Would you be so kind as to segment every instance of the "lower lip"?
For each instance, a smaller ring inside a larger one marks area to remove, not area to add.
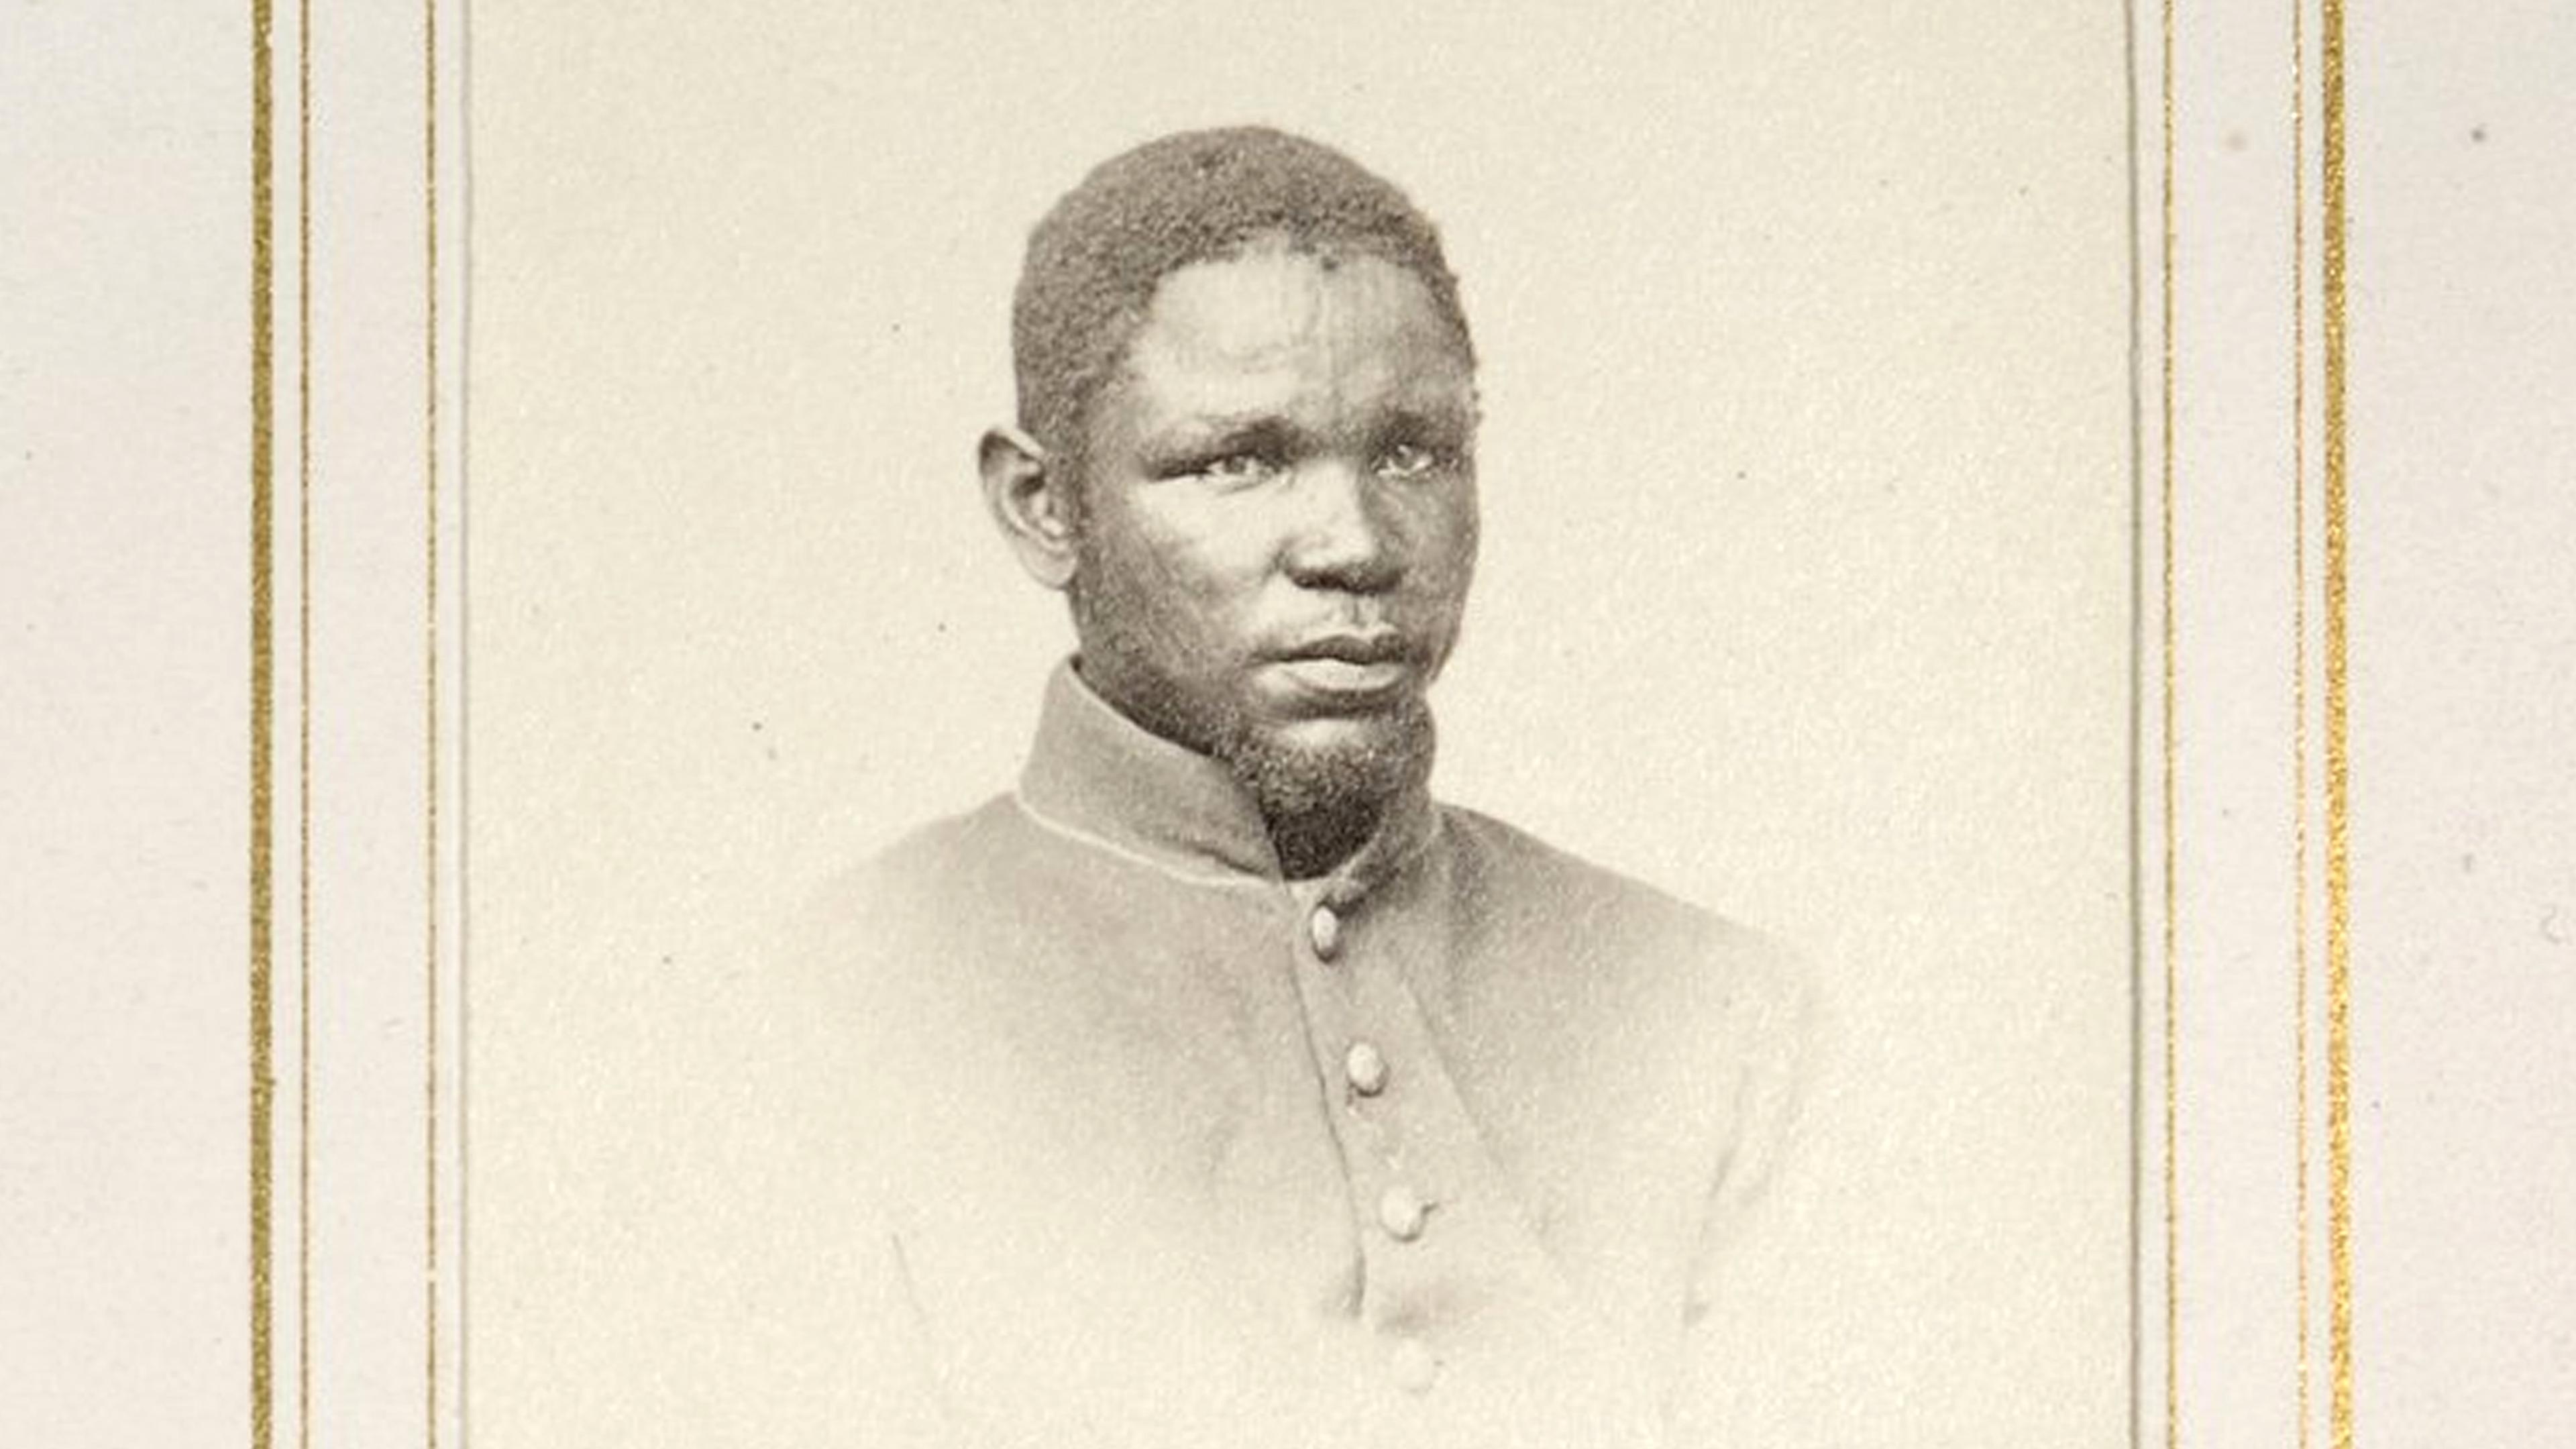
[[[1409,676],[1409,665],[1399,660],[1362,663],[1327,657],[1301,657],[1279,661],[1275,668],[1301,690],[1317,695],[1339,698],[1360,698],[1384,694],[1398,687]]]

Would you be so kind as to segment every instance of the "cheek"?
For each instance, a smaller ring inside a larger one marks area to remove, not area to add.
[[[1479,551],[1481,536],[1481,517],[1476,495],[1471,483],[1457,506],[1458,517],[1457,530],[1459,538],[1457,549],[1462,574],[1472,574]]]
[[[1146,633],[1183,657],[1168,662],[1181,667],[1210,661],[1233,641],[1259,584],[1258,564],[1224,547],[1229,535],[1193,510],[1139,511],[1104,522],[1090,560],[1103,602],[1112,602],[1128,628]]]
[[[1140,509],[1134,521],[1137,538],[1159,560],[1168,581],[1200,597],[1234,597],[1255,588],[1273,567],[1283,529],[1281,518],[1262,499],[1196,494],[1176,490],[1162,507]]]
[[[1480,544],[1480,518],[1472,485],[1437,500],[1426,509],[1419,536],[1418,565],[1437,588],[1462,597],[1473,575]]]

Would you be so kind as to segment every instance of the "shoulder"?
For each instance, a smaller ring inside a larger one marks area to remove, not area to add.
[[[820,878],[779,926],[775,954],[813,968],[896,931],[921,928],[955,916],[957,902],[991,894],[997,879],[1009,877],[1020,868],[1013,858],[1025,850],[1023,817],[1010,796],[996,796],[977,808],[918,827],[876,853]]]
[[[765,1017],[789,1024],[828,1021],[839,1034],[863,1032],[872,1024],[901,1019],[932,1003],[924,992],[938,974],[903,968],[941,950],[941,938],[1015,893],[995,887],[995,876],[1012,874],[1017,809],[1005,795],[969,811],[921,826],[875,854],[844,865],[808,887],[788,911],[769,923],[757,987]]]
[[[1626,1104],[1614,1120],[1682,1142],[1732,1200],[1747,1200],[1771,1171],[1827,1051],[1819,976],[1805,955],[1766,932],[1582,859],[1475,811],[1444,810],[1462,927],[1476,942],[1460,959],[1478,964],[1456,991],[1527,1063],[1568,1062],[1568,1098]]]
[[[920,826],[874,854],[822,879],[805,897],[798,920],[803,924],[822,928],[850,918],[878,914],[918,898],[954,889],[997,865],[1015,844],[1023,816],[1009,795],[999,795],[973,809]]]
[[[997,870],[1008,874],[1016,807],[1003,795],[967,812],[921,826],[876,853],[843,865],[812,884],[792,907],[768,923],[763,947],[736,1009],[742,1028],[759,1046],[760,1095],[770,1115],[801,1117],[800,1137],[883,1134],[900,1125],[886,1116],[920,1103],[919,1082],[937,1080],[942,1053],[971,1037],[991,984],[975,968],[985,953],[959,949],[955,942],[1004,895],[989,880]]]
[[[1700,989],[1762,1015],[1795,1017],[1813,995],[1812,972],[1801,953],[1767,931],[1710,910],[1544,842],[1527,832],[1474,810],[1444,805],[1441,826],[1453,843],[1461,889],[1475,913],[1505,930],[1538,940],[1593,971],[1680,978],[1667,984]]]

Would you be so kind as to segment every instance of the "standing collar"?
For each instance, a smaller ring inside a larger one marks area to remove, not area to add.
[[[1282,870],[1268,830],[1251,795],[1220,762],[1151,733],[1122,714],[1082,681],[1069,659],[1056,667],[1048,681],[1037,738],[1018,788],[1019,804],[1040,824],[1186,879],[1212,884],[1279,883]],[[1370,842],[1324,879],[1326,892],[1354,897],[1377,884],[1427,844],[1437,825],[1427,790],[1418,782],[1408,787]]]

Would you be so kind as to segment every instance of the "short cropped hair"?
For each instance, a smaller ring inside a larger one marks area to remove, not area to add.
[[[1012,331],[1020,426],[1053,452],[1079,463],[1087,449],[1090,408],[1101,387],[1122,365],[1162,277],[1191,264],[1234,257],[1256,241],[1276,237],[1300,252],[1371,254],[1420,278],[1473,363],[1472,347],[1456,284],[1433,224],[1400,189],[1329,146],[1266,127],[1235,127],[1177,133],[1145,143],[1097,166],[1032,231],[1014,298]]]

